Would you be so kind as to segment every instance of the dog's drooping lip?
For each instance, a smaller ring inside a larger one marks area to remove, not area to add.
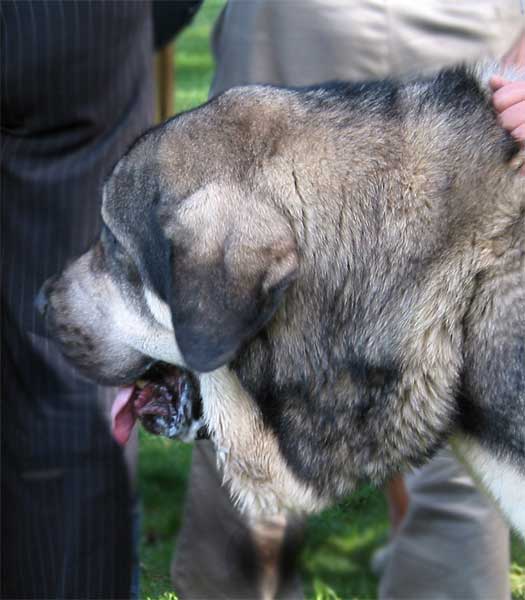
[[[120,444],[125,444],[128,440],[137,418],[150,433],[184,441],[190,441],[207,437],[206,430],[202,420],[202,408],[198,382],[190,372],[165,363],[156,363],[145,375],[143,379],[139,380],[133,385],[120,388],[114,401],[111,413],[111,425],[114,438]]]

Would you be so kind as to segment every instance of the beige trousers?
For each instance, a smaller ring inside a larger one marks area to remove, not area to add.
[[[255,83],[271,83],[279,85],[305,85],[336,79],[344,80],[378,78],[432,70],[448,64],[488,57],[499,58],[510,46],[525,22],[520,0],[233,0],[228,3],[217,24],[213,44],[217,65],[212,90],[214,94],[236,85]]]
[[[519,0],[230,0],[217,23],[212,43],[217,63],[212,95],[236,85],[258,83],[304,85],[335,79],[369,79],[432,70],[448,64],[487,57],[500,58],[525,25]],[[498,600],[509,597],[508,572],[509,562],[508,531],[488,501],[478,493],[472,482],[450,453],[444,452],[408,479],[412,499],[408,516],[394,544],[393,557],[380,584],[381,598],[423,598]],[[277,536],[278,523],[266,528],[275,556],[273,568],[268,568],[268,553],[262,553],[256,539],[264,528],[245,523],[230,505],[208,449],[195,451],[185,518],[172,570],[175,588],[182,598],[258,598],[272,596],[301,597],[303,591],[292,569],[301,538],[299,525],[293,524]]]
[[[390,557],[380,582],[379,597],[383,599],[416,600],[466,599],[501,600],[510,598],[509,569],[509,538],[508,529],[490,501],[477,490],[472,481],[450,450],[443,450],[425,466],[405,478],[410,498],[408,513],[392,543]]]

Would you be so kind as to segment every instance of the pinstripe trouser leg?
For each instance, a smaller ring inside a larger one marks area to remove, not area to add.
[[[129,598],[131,551],[131,504],[128,479],[122,453],[111,438],[108,426],[99,408],[97,388],[77,375],[47,338],[32,301],[44,280],[64,266],[65,261],[83,251],[98,232],[102,180],[130,143],[152,120],[151,78],[152,54],[149,2],[76,2],[4,1],[1,6],[2,154],[1,158],[2,244],[2,517],[1,594],[7,598]]]

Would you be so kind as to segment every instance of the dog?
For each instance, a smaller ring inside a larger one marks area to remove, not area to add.
[[[487,83],[496,67],[477,65],[448,68],[432,76],[361,83],[335,83],[300,89],[254,86],[231,89],[196,109],[176,117],[144,134],[117,164],[104,186],[101,237],[88,251],[42,287],[38,303],[50,331],[72,362],[87,376],[102,384],[125,386],[121,408],[131,399],[134,381],[148,378],[148,368],[160,361],[192,373],[201,391],[202,415],[233,498],[248,515],[272,514],[284,510],[317,511],[352,491],[362,480],[380,484],[388,477],[423,463],[449,441],[485,490],[493,496],[517,531],[525,532],[525,186],[515,167],[520,147],[498,124]]]

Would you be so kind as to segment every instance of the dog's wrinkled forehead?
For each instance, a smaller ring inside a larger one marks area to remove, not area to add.
[[[151,219],[158,218],[159,206],[168,207],[170,212],[176,210],[178,202],[206,187],[210,182],[221,181],[243,180],[253,161],[253,156],[261,156],[266,150],[266,132],[260,130],[265,119],[261,119],[262,104],[274,105],[266,99],[268,92],[263,88],[241,89],[227,93],[192,111],[179,115],[143,135],[117,164],[104,189],[102,215],[104,221],[120,241],[141,239],[145,230],[151,231]]]
[[[260,112],[259,95],[266,97],[266,92],[241,91],[226,94],[193,111],[180,115],[147,133],[139,139],[119,162],[104,187],[102,215],[105,224],[133,260],[139,271],[143,284],[173,308],[173,287],[174,271],[180,276],[183,270],[179,263],[191,260],[195,269],[199,265],[205,270],[218,263],[224,263],[226,248],[229,259],[243,253],[234,249],[243,245],[253,245],[254,231],[245,231],[242,221],[253,223],[255,211],[260,217],[256,228],[259,246],[282,245],[281,234],[278,241],[270,239],[276,229],[286,229],[286,225],[277,226],[275,215],[266,215],[268,207],[254,198],[266,195],[255,191],[255,180],[259,181],[261,156],[272,155],[274,145],[267,146],[255,116]],[[242,234],[227,238],[233,222],[237,223],[234,229]],[[262,271],[259,267],[246,272]]]
[[[179,115],[167,122],[147,132],[133,144],[126,154],[119,161],[104,186],[102,214],[104,221],[118,235],[120,229],[125,236],[133,237],[137,228],[142,229],[141,222],[151,214],[157,213],[157,206],[161,203],[176,204],[177,200],[185,197],[195,191],[215,175],[214,165],[221,162],[214,159],[216,147],[220,140],[215,127],[210,122],[215,118],[209,115],[211,108],[205,106],[187,114]]]

